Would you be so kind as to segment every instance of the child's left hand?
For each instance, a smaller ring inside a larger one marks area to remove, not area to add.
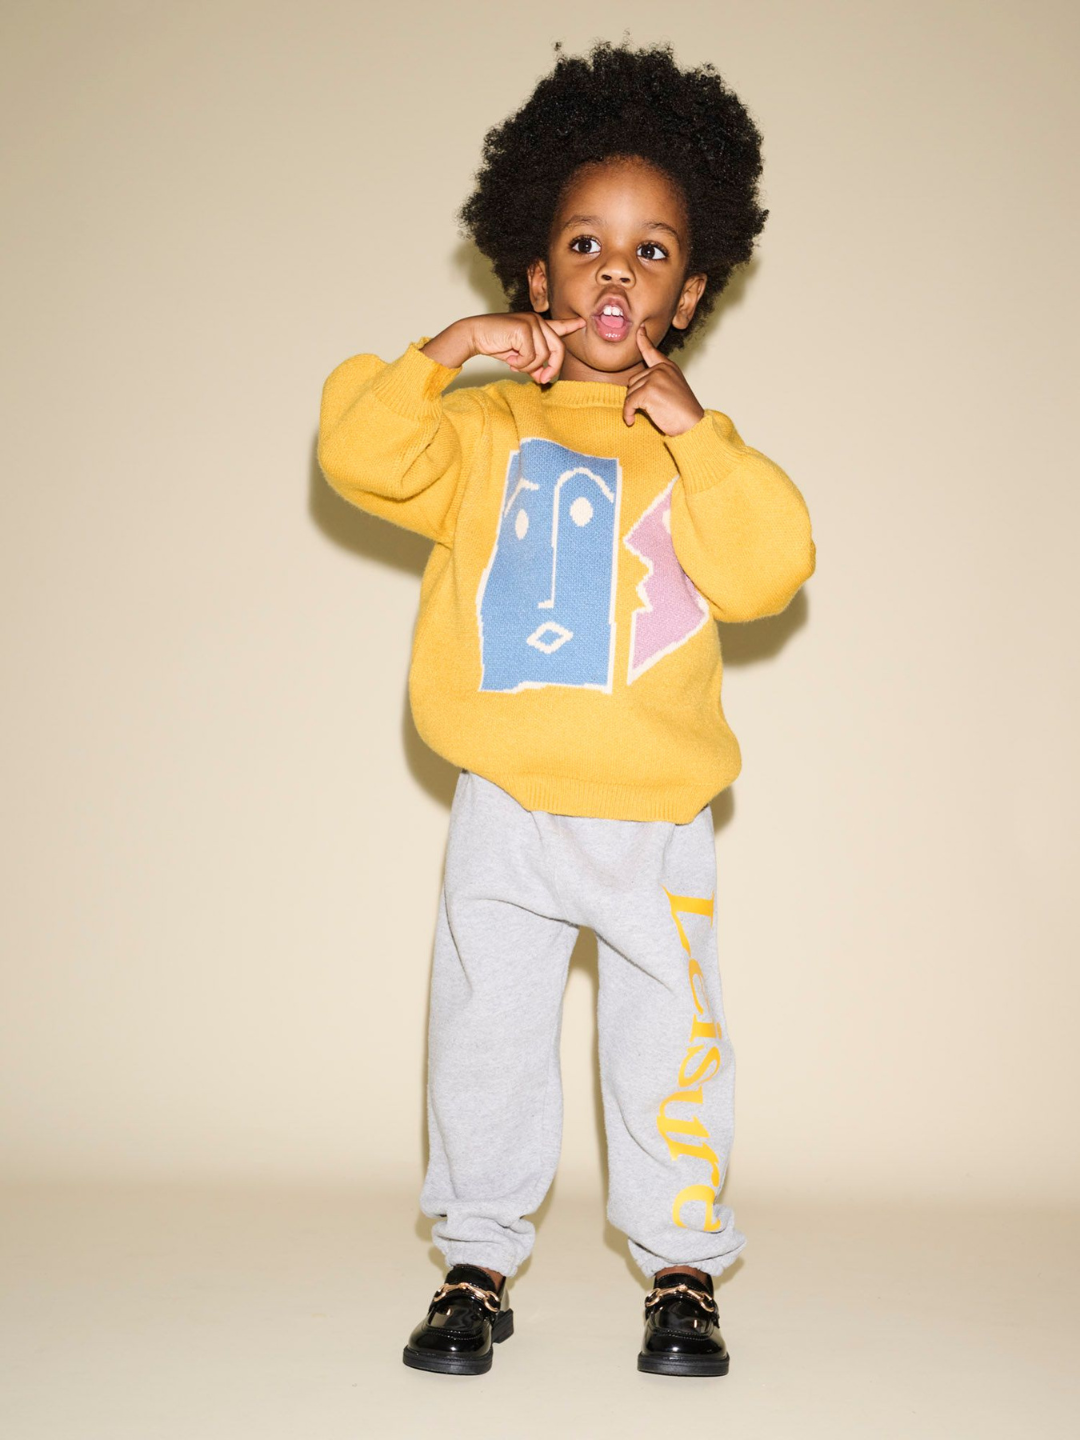
[[[679,367],[653,346],[642,322],[637,327],[636,336],[639,348],[649,368],[634,378],[627,386],[627,397],[623,412],[624,423],[632,427],[637,409],[645,411],[656,426],[666,435],[678,435],[689,429],[705,415],[705,410],[700,406]]]

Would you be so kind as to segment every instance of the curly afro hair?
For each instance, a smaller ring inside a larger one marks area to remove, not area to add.
[[[658,347],[665,354],[681,347],[708,316],[736,266],[747,262],[769,212],[758,205],[762,137],[748,111],[709,62],[685,71],[675,63],[669,42],[634,51],[623,42],[597,41],[586,59],[563,55],[561,41],[553,42],[558,61],[518,111],[486,133],[475,190],[456,215],[462,231],[490,261],[513,311],[531,311],[526,267],[547,255],[551,223],[571,179],[580,166],[629,155],[642,157],[668,176],[682,192],[690,224],[690,250],[685,274],[704,273],[709,278],[686,329],[670,328]]]

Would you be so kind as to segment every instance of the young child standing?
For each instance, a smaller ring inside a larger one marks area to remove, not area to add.
[[[711,65],[681,71],[666,44],[640,51],[599,41],[586,60],[562,55],[520,111],[486,135],[483,168],[460,216],[505,288],[510,311],[464,317],[388,362],[368,352],[343,361],[324,382],[317,459],[329,483],[350,502],[434,541],[422,584],[408,680],[412,710],[421,738],[457,768],[436,934],[428,1031],[429,1158],[420,1201],[449,1270],[403,1351],[407,1365],[452,1374],[483,1373],[514,1325],[506,1283],[533,1249],[535,1212],[556,1173],[563,1109],[558,1047],[568,961],[581,926],[594,929],[600,958],[597,1025],[609,1172],[608,1215],[651,1284],[637,1368],[667,1375],[723,1375],[729,1368],[712,1283],[745,1248],[731,1209],[719,1202],[733,1137],[734,1055],[724,1016],[715,927],[716,859],[710,800],[739,775],[742,754],[721,710],[722,659],[716,620],[739,622],[780,613],[815,569],[815,546],[803,496],[781,468],[742,440],[727,414],[704,407],[671,356],[704,321],[737,265],[747,261],[768,213],[757,205],[761,134]],[[495,357],[526,378],[443,392],[474,355]]]

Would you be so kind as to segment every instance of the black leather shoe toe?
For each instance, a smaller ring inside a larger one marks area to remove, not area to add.
[[[720,1331],[711,1277],[705,1283],[693,1274],[674,1271],[655,1278],[654,1288],[645,1299],[646,1322],[642,1348],[638,1356],[638,1370],[650,1373],[674,1375],[717,1376],[728,1374],[729,1355]]]
[[[414,1328],[403,1351],[403,1363],[414,1368],[449,1374],[481,1374],[491,1369],[494,1345],[506,1339],[513,1333],[513,1313],[508,1304],[507,1282],[504,1276],[497,1289],[489,1274],[475,1266],[460,1264],[452,1267],[430,1303],[427,1314]]]

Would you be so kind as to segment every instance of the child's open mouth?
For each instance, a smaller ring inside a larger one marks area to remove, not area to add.
[[[613,307],[609,307],[606,313],[602,311],[593,314],[591,318],[596,329],[601,338],[610,342],[616,342],[624,340],[628,335],[630,328],[630,317],[611,312]]]

